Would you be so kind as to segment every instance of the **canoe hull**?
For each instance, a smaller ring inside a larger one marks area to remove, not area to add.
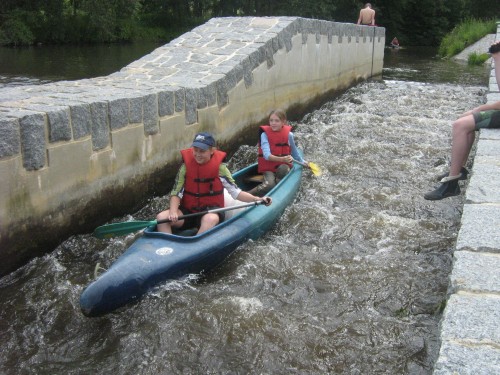
[[[154,227],[147,228],[141,236],[115,261],[111,267],[85,289],[80,298],[80,304],[83,314],[87,316],[99,316],[110,312],[139,299],[152,288],[160,283],[190,274],[195,274],[212,269],[221,263],[240,245],[250,239],[256,240],[269,230],[279,219],[286,207],[293,202],[299,188],[303,166],[295,165],[290,172],[268,195],[273,198],[273,204],[268,207],[261,205],[250,207],[212,229],[200,235],[186,237],[156,232]],[[254,165],[237,172],[234,176],[240,186],[244,186],[244,177],[255,172],[256,166]]]

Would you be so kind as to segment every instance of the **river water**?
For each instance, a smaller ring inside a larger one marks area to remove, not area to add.
[[[68,46],[64,45],[20,47],[14,48],[0,47],[0,87],[39,84],[63,80],[73,80],[108,75],[119,70],[123,67],[147,54],[159,46],[156,42],[142,42],[141,43],[121,44],[83,45]]]
[[[450,148],[450,123],[459,114],[483,101],[489,70],[440,61],[425,53],[409,50],[386,50],[385,67],[382,78],[361,83],[293,123],[296,139],[304,151],[306,159],[318,163],[324,172],[320,178],[306,173],[296,201],[285,212],[277,226],[262,238],[242,245],[221,267],[205,275],[195,275],[160,285],[140,302],[100,318],[85,318],[79,310],[79,295],[101,269],[105,269],[133,242],[133,235],[107,240],[95,240],[90,234],[71,237],[48,255],[35,259],[17,272],[0,279],[0,339],[0,374],[382,374],[430,374],[439,349],[439,322],[445,302],[452,257],[463,206],[463,195],[436,202],[425,201],[421,195],[436,185],[435,176],[446,169]],[[155,197],[139,212],[115,220],[151,220],[167,202],[166,197]],[[233,171],[255,159],[255,147],[242,145],[229,162]]]

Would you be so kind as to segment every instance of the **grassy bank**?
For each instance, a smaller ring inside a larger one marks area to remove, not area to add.
[[[496,19],[486,20],[467,19],[454,28],[451,32],[446,35],[441,42],[438,52],[439,56],[446,58],[454,56],[465,49],[465,48],[479,40],[488,34],[496,33]]]

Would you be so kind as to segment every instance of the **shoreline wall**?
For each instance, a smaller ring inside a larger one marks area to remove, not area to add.
[[[500,374],[500,278],[499,274],[500,262],[500,129],[481,129],[479,134],[470,181],[467,187],[460,228],[453,257],[453,265],[448,293],[447,303],[440,323],[441,335],[441,346],[434,370],[434,375],[461,374]],[[496,81],[493,60],[489,83],[488,103],[500,101],[500,83]],[[500,40],[500,22],[497,22],[495,41]]]
[[[73,234],[89,232],[113,217],[137,208],[151,195],[166,193],[166,186],[177,170],[180,150],[189,146],[197,131],[211,131],[222,146],[237,145],[243,133],[261,123],[273,107],[302,113],[315,104],[365,79],[382,74],[386,29],[293,17],[232,17],[212,19],[109,76],[75,81],[64,81],[36,86],[13,87],[0,90],[0,277],[14,270],[33,258],[43,254]]]

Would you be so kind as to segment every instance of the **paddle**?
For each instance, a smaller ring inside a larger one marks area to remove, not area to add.
[[[170,218],[161,220],[143,221],[131,221],[109,224],[98,227],[94,230],[93,235],[98,238],[109,238],[116,236],[128,234],[145,228],[154,225],[161,223],[171,222]],[[228,211],[248,207],[265,203],[263,199],[258,201],[234,206],[213,209],[179,216],[177,220],[180,220],[191,217],[203,215],[209,213],[215,213]]]
[[[310,169],[315,176],[321,176],[322,173],[320,167],[314,163],[310,162],[306,163],[301,162],[294,159],[293,158],[293,162],[294,162]]]

